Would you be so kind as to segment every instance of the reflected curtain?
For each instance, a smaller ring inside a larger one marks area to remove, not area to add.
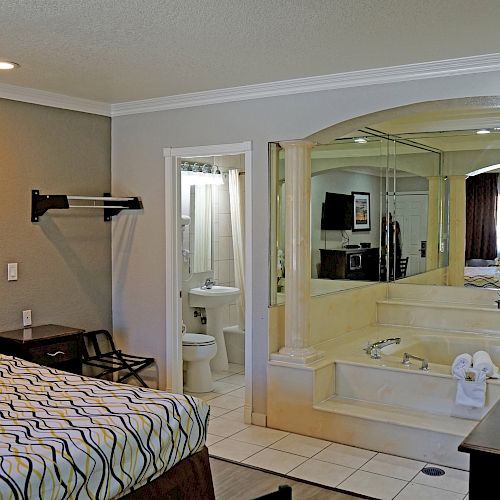
[[[470,177],[466,180],[466,247],[465,258],[466,260],[474,258],[487,259],[493,259],[497,257],[496,238],[496,222],[497,218],[498,174],[483,174]]]
[[[194,229],[193,234],[194,240],[192,256],[192,268],[191,272],[195,273],[200,272],[205,272],[212,269],[212,185],[195,185],[194,208]]]
[[[245,328],[245,297],[244,292],[245,288],[244,277],[244,242],[243,238],[244,232],[244,204],[243,187],[240,183],[240,177],[237,170],[231,169],[228,174],[231,223],[234,261],[235,286],[240,289],[239,304],[239,326],[243,331]]]

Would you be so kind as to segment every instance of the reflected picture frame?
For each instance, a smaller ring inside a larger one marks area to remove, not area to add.
[[[353,225],[352,232],[361,231],[371,231],[371,222],[370,199],[370,192],[351,192],[354,198],[354,212]]]

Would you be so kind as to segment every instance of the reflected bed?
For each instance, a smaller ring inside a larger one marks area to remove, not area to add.
[[[500,272],[498,266],[490,266],[488,267],[465,267],[464,272],[464,286],[469,287],[492,288],[500,289]]]

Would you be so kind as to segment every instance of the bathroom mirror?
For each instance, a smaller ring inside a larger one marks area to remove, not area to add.
[[[191,222],[189,236],[189,251],[190,273],[200,273],[213,270],[213,262],[212,239],[213,226],[212,221],[213,218],[212,185],[194,185],[190,187],[190,214]]]

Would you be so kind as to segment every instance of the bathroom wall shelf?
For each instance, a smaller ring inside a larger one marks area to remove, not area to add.
[[[110,193],[106,193],[102,196],[81,196],[59,195],[41,195],[39,190],[32,190],[32,199],[31,222],[38,222],[40,217],[45,214],[47,210],[52,209],[86,208],[99,209],[104,209],[104,221],[110,221],[112,217],[124,210],[138,210],[143,208],[143,204],[139,197],[112,197]],[[80,201],[90,202],[93,204],[80,204]],[[72,204],[75,200],[78,204]]]

